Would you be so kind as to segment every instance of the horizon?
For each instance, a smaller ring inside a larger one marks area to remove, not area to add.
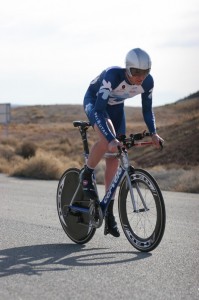
[[[64,103],[46,104],[48,103],[42,104],[28,104],[30,105],[24,104],[14,104],[6,102],[4,103],[0,103],[1,104],[10,104],[11,106],[11,108],[17,107],[32,106],[65,106],[82,106],[83,108],[82,104],[76,103]],[[155,108],[174,104],[180,101],[187,100],[194,98],[194,95],[199,93],[199,90],[186,96],[180,99],[176,100],[172,102],[167,103],[155,106],[152,106]],[[141,107],[141,105],[134,106],[130,105],[126,105],[126,103],[125,102],[125,107]],[[197,94],[196,97],[198,97]]]
[[[14,104],[6,102],[2,103],[0,101],[0,104],[10,104],[12,108],[13,107],[30,106],[46,106],[67,105],[71,105],[84,106],[80,103],[53,103],[47,104],[49,103],[31,104],[18,104],[16,103]],[[186,100],[186,99],[188,100],[195,97],[194,95],[196,95],[196,97],[198,97],[197,94],[199,94],[199,90],[197,90],[197,91],[188,95],[187,95],[184,97],[171,102],[165,103],[158,105],[152,107],[161,107],[167,105],[174,104],[180,101]],[[125,101],[124,104],[125,107],[141,107],[141,103],[140,105],[129,105],[125,103],[128,101]],[[135,96],[137,97],[141,96],[139,95]],[[130,97],[129,101],[131,99]]]

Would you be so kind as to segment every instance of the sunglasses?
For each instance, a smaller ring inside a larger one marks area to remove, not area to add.
[[[130,68],[131,75],[134,76],[143,76],[144,74],[145,77],[149,74],[150,70],[150,69],[143,70],[141,69],[134,68]]]

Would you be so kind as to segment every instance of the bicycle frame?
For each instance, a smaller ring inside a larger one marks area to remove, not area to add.
[[[104,217],[112,197],[114,194],[122,179],[125,177],[127,178],[127,182],[129,189],[133,206],[134,212],[140,212],[137,207],[131,183],[131,179],[129,175],[129,170],[133,171],[133,167],[129,163],[128,154],[127,150],[124,148],[119,150],[119,153],[106,153],[105,156],[106,158],[111,157],[118,157],[121,163],[110,185],[103,198],[100,202],[100,206]],[[83,128],[78,122],[73,122],[74,126],[79,128],[83,144],[84,154],[84,160],[86,165],[89,153],[89,150],[87,138],[87,130],[90,125],[86,121]],[[75,193],[70,205],[70,209],[76,212],[89,213],[90,208],[86,208],[73,205],[73,201],[80,187],[79,183],[76,193]],[[145,202],[140,190],[136,184],[136,188],[143,204],[144,210],[148,210]],[[152,145],[152,142],[139,142],[134,144],[134,146],[143,146]]]
[[[134,212],[140,212],[137,208],[131,183],[131,179],[129,175],[129,170],[130,168],[132,172],[133,167],[129,165],[128,157],[128,153],[126,151],[122,151],[120,155],[121,164],[120,165],[108,189],[103,198],[100,202],[100,206],[102,210],[103,216],[105,216],[107,209],[112,198],[114,194],[122,179],[125,177],[127,178],[127,184],[128,184],[134,210]],[[70,209],[76,212],[89,213],[89,208],[80,207],[75,205],[73,205],[73,199],[75,199],[75,197],[80,187],[79,183],[77,190],[71,202]],[[144,200],[138,187],[136,186],[137,190],[140,195],[145,210],[148,210]],[[110,156],[114,156],[111,154],[106,153],[106,157]],[[113,155],[118,156],[118,153]]]
[[[129,177],[127,169],[126,171],[122,166],[120,166],[117,171],[112,181],[109,188],[103,198],[100,202],[100,206],[102,210],[103,216],[105,216],[108,206],[119,184],[124,176],[125,174],[128,178]],[[80,212],[89,214],[90,209],[88,208],[81,207],[74,205],[73,204],[73,200],[74,200],[79,188],[80,188],[80,184],[79,184],[76,192],[74,195],[74,196],[69,207],[72,211],[76,212]],[[132,187],[129,184],[130,188]],[[130,181],[130,178],[129,179]]]

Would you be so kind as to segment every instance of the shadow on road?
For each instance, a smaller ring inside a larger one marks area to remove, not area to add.
[[[23,274],[28,276],[33,275],[42,275],[42,273],[52,271],[63,271],[68,270],[74,267],[108,265],[121,264],[147,258],[151,256],[151,253],[146,253],[127,251],[110,251],[106,248],[88,248],[84,245],[70,244],[46,244],[44,245],[36,245],[0,250],[0,277],[9,276],[19,274]]]

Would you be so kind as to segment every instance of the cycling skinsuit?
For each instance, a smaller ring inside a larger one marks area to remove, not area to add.
[[[106,119],[111,119],[117,135],[121,134],[125,134],[126,128],[124,105],[124,100],[135,96],[141,93],[142,103],[142,109],[144,120],[150,132],[155,133],[156,131],[155,120],[152,108],[152,92],[154,84],[152,76],[149,74],[142,83],[142,85],[131,85],[126,76],[126,69],[118,67],[112,67],[104,71],[91,82],[84,98],[84,106],[85,112],[92,126],[96,124],[102,133],[109,142],[115,138],[114,134],[110,130],[106,123]]]

